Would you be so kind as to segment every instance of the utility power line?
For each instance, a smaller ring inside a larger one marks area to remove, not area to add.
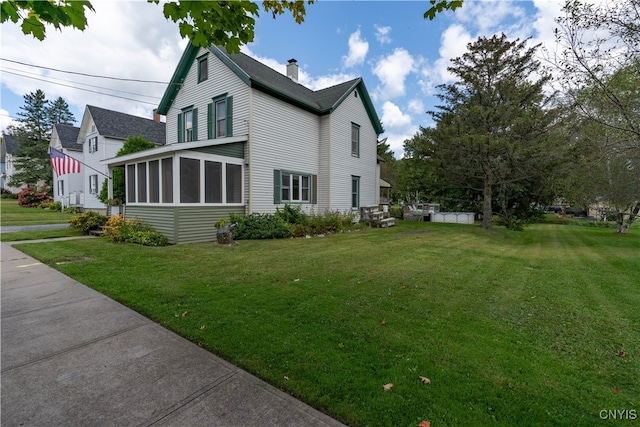
[[[157,103],[139,100],[122,96],[115,95],[78,87],[71,85],[49,81],[41,78],[33,77],[12,72],[8,71],[3,71],[4,73],[16,75],[21,77],[28,78],[45,82],[75,89],[107,96],[123,99],[127,100],[156,106]],[[145,94],[141,96],[146,96]]]
[[[99,86],[73,81],[58,79],[53,77],[46,77],[51,80],[43,80],[49,82],[53,84],[59,84],[55,80],[71,84],[85,86],[114,92],[118,92],[126,94],[145,97],[160,100],[161,98],[155,96],[131,92]],[[3,67],[5,68],[0,68],[0,71],[5,70],[9,70],[14,72],[9,74],[17,75],[29,78],[29,75],[41,78],[43,77],[38,74],[32,73],[25,71],[7,67]],[[10,71],[3,71],[8,73]]]
[[[154,81],[150,80],[134,79],[123,78],[108,76],[104,76],[84,73],[71,71],[52,68],[48,67],[25,63],[20,61],[12,60],[0,57],[0,60],[27,66],[65,73],[85,76],[90,77],[107,79],[114,80],[125,81],[129,81],[143,83],[163,84],[166,85],[170,83],[168,82]]]

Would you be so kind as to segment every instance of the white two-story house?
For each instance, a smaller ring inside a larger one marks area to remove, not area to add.
[[[84,174],[82,165],[79,173],[70,173],[59,176],[54,171],[53,176],[53,187],[54,201],[61,203],[63,207],[82,207],[84,202]],[[83,161],[83,146],[77,142],[80,128],[71,125],[61,124],[55,124],[52,129],[51,137],[49,146],[70,157],[82,163]]]
[[[157,111],[166,116],[167,137],[165,146],[104,161],[110,167],[125,167],[127,186],[126,216],[140,218],[168,237],[174,243],[214,240],[215,234],[214,221],[230,214],[271,213],[287,204],[298,204],[305,210],[320,213],[327,211],[357,211],[360,206],[378,203],[379,195],[376,145],[378,135],[384,131],[361,77],[315,92],[297,83],[298,65],[291,59],[284,75],[242,53],[230,54],[218,47],[198,48],[188,44]]]
[[[103,160],[114,157],[123,146],[128,137],[140,136],[157,145],[165,145],[165,123],[160,122],[160,116],[155,115],[154,120],[88,105],[85,109],[79,130],[77,141],[82,149],[84,162],[81,168],[83,177],[84,209],[99,211],[106,211],[106,205],[98,199],[104,181],[109,175],[109,168],[102,163]]]

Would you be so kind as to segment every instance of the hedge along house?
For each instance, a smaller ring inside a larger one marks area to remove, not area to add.
[[[287,203],[300,205],[305,211],[324,212],[328,210],[345,212],[378,202],[379,194],[376,143],[382,127],[361,77],[315,92],[297,83],[298,65],[290,59],[286,76],[243,54],[229,54],[215,46],[205,49],[188,44],[157,111],[166,116],[167,144],[162,147],[105,161],[109,168],[125,166],[127,186],[126,217],[138,217],[176,243],[215,240],[214,221],[229,214],[272,213]]]
[[[164,145],[166,139],[165,124],[160,121],[160,116],[154,112],[153,119],[141,117],[93,106],[86,105],[79,131],[78,140],[83,150],[84,163],[81,169],[84,177],[84,199],[83,208],[100,212],[107,213],[107,206],[98,199],[104,181],[110,174],[109,168],[101,162],[106,159],[114,157],[123,146],[126,140],[131,137],[140,136],[157,145]]]

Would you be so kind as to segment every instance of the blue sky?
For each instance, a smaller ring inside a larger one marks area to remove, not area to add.
[[[446,69],[451,59],[463,55],[467,45],[480,37],[503,32],[511,39],[532,37],[532,43],[541,43],[550,50],[554,48],[554,18],[560,14],[560,0],[508,1],[466,0],[462,9],[441,14],[433,21],[425,20],[422,15],[429,7],[428,1],[319,1],[307,7],[306,21],[299,26],[288,14],[274,20],[269,13],[262,12],[255,29],[256,37],[243,51],[284,74],[288,58],[296,58],[300,67],[300,83],[316,90],[359,76],[363,77],[386,132],[380,138],[387,138],[398,158],[402,156],[402,143],[422,126],[429,126],[433,123],[426,113],[437,104],[436,85],[453,81]],[[81,120],[84,108],[88,104],[151,118],[166,85],[90,77],[38,68],[31,65],[100,76],[168,82],[187,42],[179,37],[177,25],[164,19],[160,6],[140,1],[110,1],[92,0],[96,12],[89,14],[89,28],[84,32],[68,29],[59,31],[49,28],[47,37],[43,43],[23,34],[15,24],[6,23],[1,26],[0,75],[1,82],[0,127],[4,130],[23,104],[23,95],[41,88],[51,101],[61,95],[69,103],[77,121]]]

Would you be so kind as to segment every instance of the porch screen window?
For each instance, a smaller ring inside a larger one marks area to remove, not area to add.
[[[159,160],[149,161],[149,203],[158,203],[160,199],[159,174]]]
[[[352,200],[351,204],[352,208],[357,209],[359,208],[360,204],[360,177],[354,176],[352,176]]]
[[[135,168],[135,164],[127,165],[126,182],[127,180],[127,202],[134,203],[136,202],[136,187]]]
[[[180,158],[180,203],[200,203],[200,159]]]
[[[146,163],[137,163],[137,185],[138,189],[137,196],[137,201],[143,203],[147,202],[147,195],[146,191],[147,187]]]
[[[351,152],[352,156],[359,157],[360,133],[360,126],[354,123],[352,123],[351,142]]]
[[[205,203],[222,203],[222,162],[205,161],[204,174],[205,172]]]
[[[226,193],[227,203],[242,203],[242,166],[235,164],[226,164]]]
[[[166,158],[161,160],[162,164],[162,203],[173,203],[173,158]]]

